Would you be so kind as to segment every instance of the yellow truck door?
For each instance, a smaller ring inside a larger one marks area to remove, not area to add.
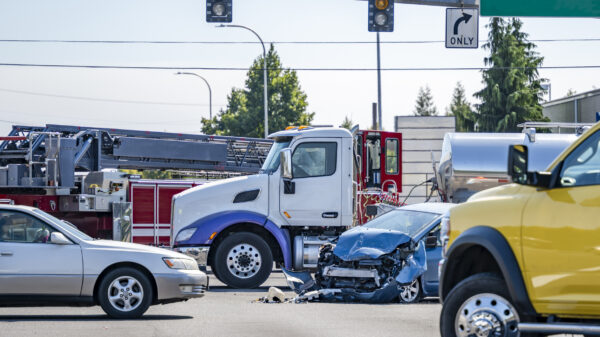
[[[522,248],[526,282],[533,305],[538,312],[568,315],[600,315],[600,131],[590,136],[570,153],[560,165],[556,186],[550,189],[540,189],[532,195],[523,211]]]

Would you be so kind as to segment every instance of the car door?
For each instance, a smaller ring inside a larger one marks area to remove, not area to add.
[[[292,169],[293,179],[289,181],[281,180],[280,193],[280,214],[291,226],[339,226],[341,222],[342,188],[341,184],[342,178],[341,157],[340,153],[341,145],[341,138],[313,138],[308,141],[296,143],[293,149],[292,158]]]
[[[425,294],[430,295],[437,296],[439,284],[439,278],[438,274],[439,262],[442,256],[442,247],[440,237],[440,222],[438,221],[436,225],[423,237],[423,241],[429,236],[433,236],[437,238],[437,245],[434,247],[426,247],[427,267],[427,271],[423,274],[422,279],[422,283]]]
[[[0,210],[0,294],[5,295],[25,294],[36,295],[80,295],[81,291],[83,266],[81,249],[78,244],[60,245],[50,243],[50,234],[57,230],[45,222],[29,214],[19,211]]]
[[[537,189],[531,197],[525,208],[523,215],[522,244],[524,267],[530,293],[537,310],[548,309],[557,314],[596,314],[600,308],[600,241],[600,132],[590,136],[566,157],[559,167],[557,186],[550,189]]]

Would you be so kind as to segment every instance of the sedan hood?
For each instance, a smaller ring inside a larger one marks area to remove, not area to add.
[[[344,233],[339,237],[338,242],[333,251],[334,254],[344,261],[353,261],[367,259],[375,259],[383,255],[391,253],[399,246],[413,240],[408,235],[402,232],[384,229],[358,227]]]
[[[86,242],[89,248],[96,249],[102,249],[114,251],[131,252],[146,253],[160,255],[163,257],[171,257],[184,258],[189,259],[189,257],[185,255],[166,249],[151,246],[132,243],[109,240],[96,240],[92,241],[88,241]]]

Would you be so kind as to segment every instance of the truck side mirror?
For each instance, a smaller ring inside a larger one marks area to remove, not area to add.
[[[438,244],[438,240],[437,236],[433,235],[429,236],[427,236],[425,240],[425,247],[428,249],[436,248]]]
[[[527,146],[523,145],[512,145],[509,147],[508,162],[508,174],[512,179],[513,182],[518,184],[525,185],[528,183],[528,150]]]
[[[292,169],[292,163],[291,156],[292,158],[292,153],[290,148],[285,148],[280,151],[281,177],[285,179],[291,179],[293,178]]]

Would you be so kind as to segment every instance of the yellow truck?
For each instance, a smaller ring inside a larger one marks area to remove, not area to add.
[[[491,336],[541,336],[559,333],[600,335],[600,122],[588,130],[554,160],[544,172],[529,172],[527,145],[514,145],[509,148],[508,171],[513,183],[480,192],[474,195],[465,203],[451,209],[442,222],[442,237],[444,258],[440,263],[440,297],[443,303],[440,320],[440,329],[442,337]]]

